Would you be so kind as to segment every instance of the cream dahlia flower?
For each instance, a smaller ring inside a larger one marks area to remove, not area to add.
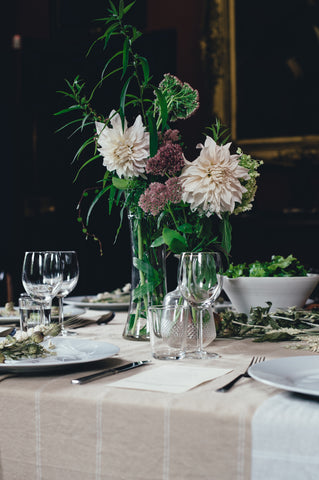
[[[98,136],[98,143],[100,147],[98,150],[103,158],[103,164],[110,172],[115,171],[119,177],[127,178],[140,176],[144,173],[147,159],[149,156],[149,133],[145,132],[145,128],[140,115],[137,116],[133,125],[128,128],[126,118],[124,124],[124,129],[123,131],[120,115],[113,110],[110,114],[110,121],[113,128],[109,128],[106,124],[99,122],[95,123]]]
[[[230,142],[224,146],[218,146],[212,138],[207,136],[204,145],[198,145],[201,150],[199,157],[192,162],[186,162],[186,166],[183,169],[180,178],[183,188],[183,194],[182,198],[184,202],[189,203],[192,211],[197,210],[201,211],[208,217],[215,213],[220,217],[222,212],[234,212],[235,204],[241,202],[243,193],[246,192],[246,188],[241,184],[240,179],[247,180],[249,179],[248,169],[239,165],[239,159],[240,155],[230,155]]]

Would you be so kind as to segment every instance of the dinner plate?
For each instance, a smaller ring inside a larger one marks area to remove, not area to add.
[[[71,305],[85,308],[89,308],[95,310],[128,310],[129,306],[129,302],[118,302],[114,303],[104,302],[90,302],[89,299],[93,299],[97,297],[94,295],[87,296],[82,296],[68,297],[64,299],[64,303]]]
[[[118,353],[120,349],[116,346],[106,342],[72,338],[66,337],[55,337],[42,343],[46,347],[50,340],[56,347],[51,351],[55,354],[42,358],[14,360],[6,360],[5,364],[0,364],[0,375],[7,372],[24,373],[35,373],[52,370],[62,369],[67,367],[85,364],[105,359]]]
[[[269,360],[256,364],[249,368],[249,375],[256,380],[266,384],[292,392],[316,396],[319,396],[319,355],[309,356],[286,357]]]
[[[19,310],[20,309],[16,308],[15,309],[16,314],[15,315],[3,316],[5,315],[0,315],[0,325],[3,324],[8,324],[8,322],[17,323],[21,322],[20,321]],[[64,314],[65,318],[75,316],[84,313],[84,309],[82,308],[78,308],[74,306],[65,306],[64,309]],[[58,319],[58,315],[53,315],[52,318],[54,319]],[[3,306],[0,310],[4,310]]]

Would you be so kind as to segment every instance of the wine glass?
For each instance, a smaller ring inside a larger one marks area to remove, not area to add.
[[[75,287],[78,281],[79,277],[79,266],[76,251],[60,251],[62,278],[62,282],[56,294],[59,304],[59,323],[61,327],[61,332],[62,336],[67,336],[68,333],[64,326],[64,319],[63,298],[67,296]]]
[[[210,353],[203,349],[203,311],[212,305],[219,295],[222,289],[222,263],[220,254],[215,252],[201,252],[197,253],[185,252],[180,256],[178,271],[178,280],[180,291],[183,297],[188,303],[194,315],[193,320],[197,326],[197,343],[195,351],[187,353],[187,357],[201,359],[216,357],[216,353]]]
[[[26,291],[32,299],[40,305],[41,323],[44,323],[44,307],[49,303],[51,306],[52,301],[59,289],[62,282],[62,278],[60,254],[58,252],[48,251],[30,251],[25,253],[22,271],[22,282]]]

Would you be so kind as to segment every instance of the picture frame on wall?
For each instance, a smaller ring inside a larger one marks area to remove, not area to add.
[[[271,0],[267,2],[256,2],[252,0],[207,0],[205,8],[205,21],[202,45],[209,82],[211,109],[214,115],[230,128],[233,140],[239,144],[247,151],[267,161],[294,163],[305,158],[315,161],[319,160],[319,84],[317,80],[319,71],[319,3],[315,0]]]

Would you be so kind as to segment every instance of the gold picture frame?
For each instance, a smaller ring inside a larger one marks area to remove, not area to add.
[[[233,0],[206,0],[204,16],[204,27],[201,45],[202,49],[204,69],[206,69],[210,106],[213,117],[219,118],[223,124],[229,127],[232,141],[257,158],[261,158],[265,161],[291,165],[306,158],[316,163],[319,159],[319,136],[315,127],[319,113],[314,111],[311,118],[315,119],[309,132],[305,131],[299,133],[296,128],[294,132],[283,135],[280,128],[268,136],[250,135],[249,125],[253,125],[257,117],[246,118],[245,125],[245,132],[240,132],[239,124],[240,112],[239,107],[240,103],[237,73],[240,60],[237,42],[238,13],[244,2]],[[279,98],[278,109],[271,104],[272,112],[267,112],[268,105],[263,106],[269,118],[276,118],[276,113],[282,107]],[[315,94],[314,110],[319,104],[319,83],[317,83]],[[253,44],[255,55],[250,62],[254,65],[257,45]],[[294,73],[298,76],[297,66],[292,63],[290,67],[295,69]],[[248,25],[253,25],[254,18],[247,18]],[[287,123],[294,121],[287,111]],[[319,26],[317,27],[318,47],[319,52]],[[258,71],[256,71],[256,82],[258,82]],[[297,18],[299,12],[293,12]],[[240,29],[246,27],[240,24]],[[263,59],[260,53],[261,65]],[[265,9],[269,3],[265,2]],[[254,36],[251,41],[256,42]],[[288,63],[295,60],[288,59]],[[285,60],[285,67],[287,67],[287,60]],[[268,17],[274,19],[274,15]],[[258,98],[262,100],[262,94]],[[288,2],[283,2],[286,6]],[[269,26],[270,31],[273,26]],[[256,0],[247,0],[252,2]],[[299,121],[303,121],[302,117]]]

